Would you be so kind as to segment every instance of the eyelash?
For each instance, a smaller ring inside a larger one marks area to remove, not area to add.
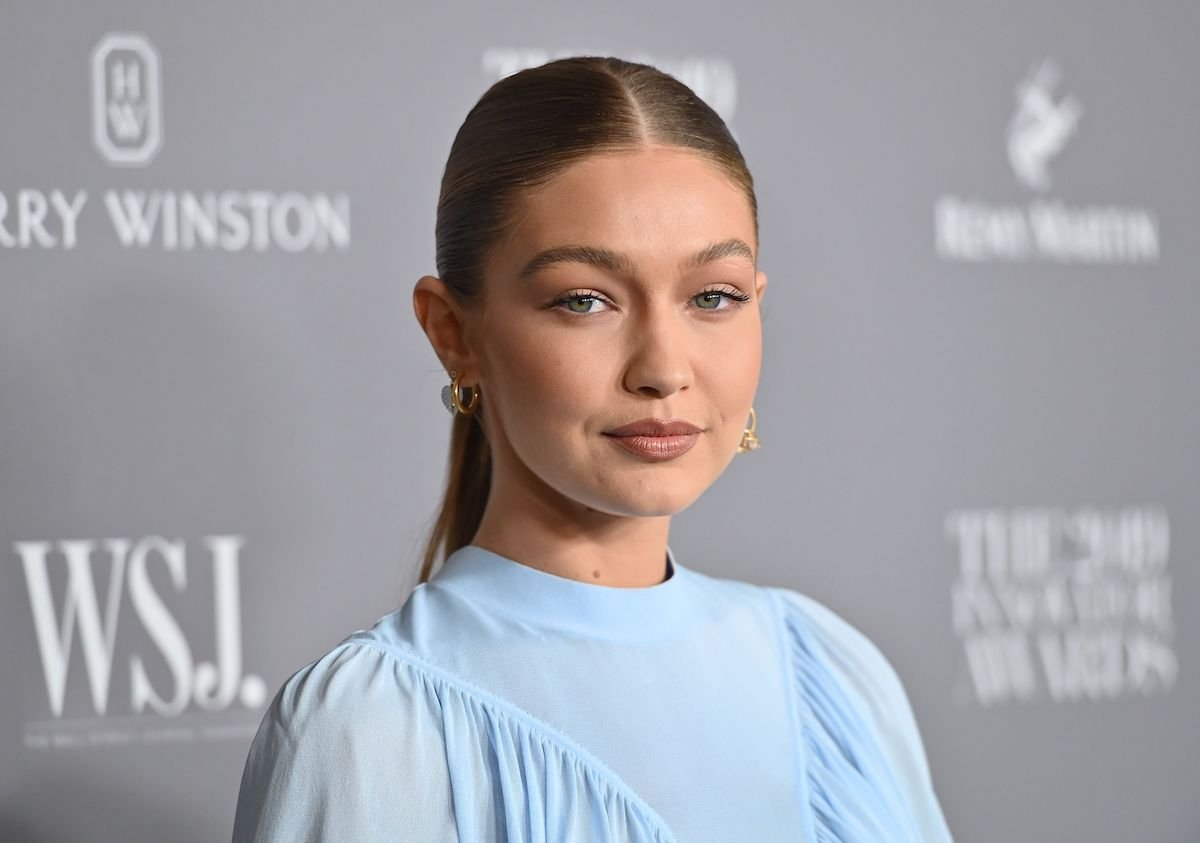
[[[579,312],[567,310],[564,305],[572,301],[593,299],[611,305],[611,301],[601,294],[592,290],[580,290],[565,295],[555,300],[551,305],[578,316],[590,315],[585,312]],[[731,302],[731,307],[739,307],[750,300],[750,296],[733,289],[725,288],[704,289],[688,300],[691,301],[702,296],[717,294],[723,296]],[[717,311],[731,308],[696,308],[700,310],[712,310]]]

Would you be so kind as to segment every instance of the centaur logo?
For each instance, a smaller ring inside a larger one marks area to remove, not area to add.
[[[1073,135],[1082,112],[1081,106],[1074,97],[1067,96],[1056,104],[1053,99],[1053,90],[1061,75],[1057,65],[1047,59],[1039,64],[1017,88],[1017,109],[1009,125],[1007,135],[1007,149],[1010,162],[1018,179],[1028,188],[1039,191],[1049,190],[1051,183],[1047,167],[1050,158],[1059,153],[1069,138]]]
[[[216,659],[196,663],[189,639],[151,579],[151,566],[162,566],[176,593],[187,590],[189,569],[185,543],[152,536],[134,542],[128,539],[45,541],[15,542],[15,548],[22,564],[50,710],[55,720],[27,724],[27,744],[38,746],[46,727],[97,723],[96,719],[63,720],[73,644],[78,633],[92,712],[106,724],[115,715],[110,682],[118,657],[116,646],[119,619],[125,593],[148,638],[169,670],[170,681],[153,685],[143,653],[129,653],[128,710],[137,715],[152,713],[176,719],[193,706],[204,712],[224,712],[237,704],[255,710],[265,702],[267,689],[262,677],[243,673],[239,572],[239,553],[244,541],[240,536],[218,535],[203,540],[211,560]],[[101,603],[92,569],[106,560],[108,564],[107,590]],[[60,608],[56,606],[51,580],[62,580],[66,568]],[[137,723],[162,722],[160,718],[128,717]]]
[[[92,55],[92,90],[93,140],[100,153],[109,163],[119,166],[145,166],[154,158],[162,143],[162,108],[160,64],[157,52],[145,35],[126,33],[109,33],[97,44]]]
[[[938,255],[942,260],[970,262],[1015,262],[1038,261],[1092,264],[1154,264],[1161,255],[1157,214],[1146,208],[1112,203],[1071,205],[1048,193],[1051,186],[1049,164],[1076,132],[1083,108],[1072,95],[1055,101],[1054,92],[1061,74],[1056,64],[1048,59],[1038,64],[1016,87],[1017,108],[1007,128],[1005,142],[1009,162],[1020,184],[1038,194],[1026,204],[988,202],[975,197],[947,194],[937,198],[934,209],[934,243]]]

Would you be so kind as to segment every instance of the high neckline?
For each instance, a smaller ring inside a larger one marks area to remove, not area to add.
[[[431,586],[444,588],[515,619],[584,635],[621,640],[634,640],[677,635],[698,609],[690,586],[694,573],[678,563],[669,547],[665,550],[669,576],[662,582],[647,587],[617,587],[585,582],[547,572],[475,545],[467,545],[451,554],[428,582]]]

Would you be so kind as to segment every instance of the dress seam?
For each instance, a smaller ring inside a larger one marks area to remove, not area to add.
[[[339,646],[358,644],[373,649],[416,671],[436,680],[492,709],[495,713],[516,721],[525,727],[529,734],[541,743],[552,745],[565,755],[590,768],[619,796],[642,813],[647,820],[655,825],[659,836],[667,843],[675,843],[675,837],[662,817],[613,770],[574,739],[524,709],[516,703],[493,694],[462,677],[411,652],[403,652],[371,639],[352,638],[342,642]]]

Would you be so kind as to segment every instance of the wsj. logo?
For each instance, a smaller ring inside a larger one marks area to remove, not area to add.
[[[178,716],[192,703],[205,711],[224,711],[237,699],[247,708],[257,708],[265,701],[267,688],[261,676],[242,674],[242,647],[238,553],[244,541],[241,536],[206,536],[213,569],[216,661],[195,663],[189,641],[164,600],[152,584],[149,570],[152,557],[164,564],[174,589],[181,592],[187,588],[188,568],[184,543],[150,535],[135,543],[119,537],[102,542],[110,560],[110,574],[102,612],[93,577],[93,553],[97,543],[89,540],[66,540],[57,543],[66,565],[66,583],[61,612],[55,610],[49,573],[51,542],[15,542],[15,548],[22,562],[50,706],[55,718],[62,718],[73,639],[78,629],[94,714],[103,716],[108,709],[110,680],[116,656],[115,641],[123,593],[127,589],[132,606],[148,636],[161,653],[174,680],[172,689],[153,688],[141,655],[129,656],[131,709],[138,715],[148,707],[163,716]]]
[[[97,44],[92,55],[92,94],[93,140],[100,153],[109,163],[119,166],[145,166],[155,157],[162,143],[162,109],[160,67],[157,51],[145,35],[130,33],[109,33]]]
[[[1074,97],[1068,95],[1056,104],[1053,99],[1053,90],[1062,74],[1051,60],[1045,60],[1017,87],[1017,109],[1010,122],[1007,132],[1007,149],[1009,160],[1018,179],[1030,189],[1046,192],[1051,186],[1047,165],[1051,157],[1058,154],[1075,130],[1083,109]]]

